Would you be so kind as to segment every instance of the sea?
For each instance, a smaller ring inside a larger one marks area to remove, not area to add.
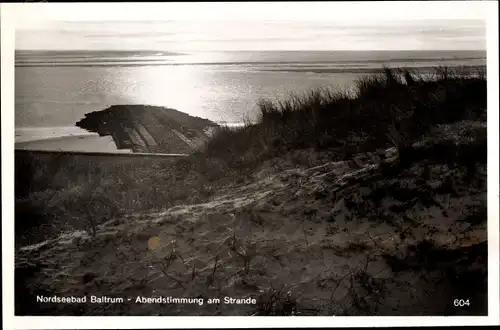
[[[486,51],[245,51],[174,53],[159,51],[37,51],[17,50],[15,56],[15,119],[16,143],[72,136],[83,136],[92,134],[76,127],[75,123],[87,113],[104,109],[112,105],[123,104],[143,104],[169,107],[196,116],[231,125],[254,119],[257,115],[259,99],[282,100],[293,94],[299,94],[315,88],[351,89],[357,79],[383,67],[406,67],[427,70],[438,65],[459,66],[486,66]]]

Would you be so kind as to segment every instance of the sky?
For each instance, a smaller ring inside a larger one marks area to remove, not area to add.
[[[331,3],[314,3],[310,5],[294,3],[251,4],[247,3],[191,4],[107,4],[30,4],[16,7],[16,49],[44,49],[129,50],[160,50],[177,52],[198,51],[263,50],[444,50],[448,49],[486,50],[486,21],[481,4],[453,2],[454,7],[439,6],[431,2],[424,2],[417,6],[407,3],[400,4],[396,2],[378,3],[376,7],[370,8],[371,4],[357,2],[337,4]]]

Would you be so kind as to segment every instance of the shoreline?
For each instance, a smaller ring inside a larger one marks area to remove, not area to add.
[[[37,143],[54,141],[59,140],[65,140],[69,138],[76,138],[80,139],[86,137],[98,137],[98,134],[90,133],[89,134],[69,135],[60,136],[52,137],[43,137],[31,139],[23,141],[15,142],[16,145],[21,145],[31,143]]]

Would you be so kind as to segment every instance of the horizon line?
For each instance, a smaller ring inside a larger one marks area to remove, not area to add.
[[[456,49],[452,48],[446,49],[358,49],[360,50],[353,49],[334,49],[330,50],[326,49],[276,49],[266,50],[244,49],[234,50],[230,49],[210,50],[180,50],[176,51],[156,49],[75,49],[38,49],[33,48],[27,49],[20,49],[16,48],[15,51],[43,51],[48,52],[52,51],[55,52],[60,51],[69,52],[73,51],[98,52],[159,52],[184,55],[182,53],[207,52],[350,52],[359,52],[382,51],[398,52],[399,51],[469,51],[486,52],[488,49]]]

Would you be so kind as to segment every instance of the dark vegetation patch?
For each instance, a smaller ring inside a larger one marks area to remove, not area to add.
[[[370,152],[393,146],[397,147],[403,162],[419,157],[411,147],[411,143],[435,126],[465,120],[484,120],[486,113],[486,81],[482,72],[460,72],[444,68],[437,68],[435,76],[425,79],[407,71],[400,72],[387,69],[383,73],[364,77],[357,82],[357,91],[352,93],[318,89],[299,95],[292,95],[288,100],[275,102],[267,100],[260,103],[260,120],[255,124],[249,124],[241,129],[221,128],[213,138],[208,142],[205,155],[231,161],[235,164],[251,166],[258,165],[263,159],[277,157],[291,150],[313,148],[317,150],[330,149],[337,149],[336,159],[350,159],[355,153]],[[441,146],[436,146],[434,156],[438,158],[446,157],[446,153],[439,153]]]
[[[483,72],[454,72],[450,69],[439,68],[434,77],[423,78],[414,72],[387,70],[383,73],[365,77],[358,81],[356,93],[335,92],[330,90],[316,90],[279,102],[261,101],[259,121],[237,129],[220,127],[203,150],[177,161],[142,158],[96,157],[54,154],[44,155],[16,150],[15,161],[15,237],[17,246],[37,243],[60,234],[63,229],[84,229],[91,233],[103,222],[129,213],[163,209],[180,204],[200,203],[218,192],[249,181],[261,165],[284,157],[300,166],[318,165],[310,154],[328,155],[327,161],[349,160],[356,154],[366,152],[375,153],[385,148],[396,147],[398,158],[396,162],[381,160],[380,169],[367,180],[354,177],[346,181],[345,186],[370,187],[366,194],[352,193],[345,190],[332,194],[326,190],[316,193],[315,198],[320,201],[343,196],[345,207],[352,212],[352,218],[395,224],[403,240],[409,233],[404,225],[413,223],[404,213],[414,207],[442,207],[436,196],[445,195],[457,196],[474,190],[485,189],[486,178],[485,167],[487,155],[486,132],[484,125],[475,129],[475,125],[486,121],[486,80]],[[486,243],[469,247],[443,248],[426,241],[409,248],[405,257],[386,255],[386,260],[394,272],[426,270],[441,272],[443,278],[459,292],[467,282],[473,283],[471,291],[463,292],[463,297],[473,291],[485,292],[486,269],[470,265],[485,265]],[[307,308],[299,305],[286,291],[272,289],[257,308],[257,315],[304,315]],[[41,266],[18,263],[16,271],[16,296],[28,296],[27,283],[41,270]],[[487,209],[484,203],[467,209],[463,217],[456,221],[477,225],[486,222]],[[16,302],[16,312],[31,314],[37,307]],[[353,242],[348,248],[355,252],[362,252],[367,246]],[[388,211],[380,207],[386,198],[396,201]],[[368,291],[376,291],[378,283],[372,283]],[[357,299],[359,310],[367,303]],[[332,215],[325,220],[333,224],[336,218]],[[253,219],[264,227],[265,219]],[[294,154],[306,150],[300,157]]]

